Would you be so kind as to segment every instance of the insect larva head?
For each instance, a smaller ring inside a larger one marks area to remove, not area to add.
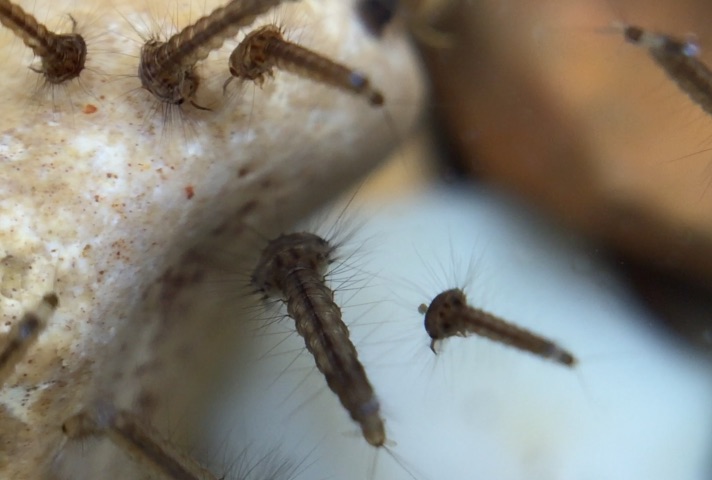
[[[192,100],[196,93],[201,79],[195,72],[193,66],[185,67],[179,66],[175,68],[163,68],[159,61],[160,49],[164,42],[153,39],[146,42],[141,49],[141,58],[138,69],[138,75],[144,88],[150,92],[160,101],[168,104],[181,105],[187,100],[194,104]]]
[[[87,49],[85,41],[81,35],[73,33],[69,34],[56,35],[53,40],[55,50],[63,52],[61,58],[50,57],[42,59],[42,71],[48,83],[53,84],[59,84],[72,79],[78,77],[84,68],[87,54]]]
[[[425,317],[424,323],[426,331],[432,340],[431,345],[431,349],[435,354],[435,344],[437,340],[441,340],[457,334],[460,329],[460,323],[456,321],[461,317],[460,311],[464,308],[467,308],[467,302],[466,297],[463,291],[459,289],[451,289],[441,293],[435,297],[426,310],[422,304],[419,308],[419,312],[424,313]]]
[[[270,296],[283,290],[284,280],[291,273],[297,270],[310,269],[323,276],[326,272],[332,259],[333,247],[325,240],[317,235],[306,232],[297,232],[299,233],[284,234],[271,241],[263,251],[251,278],[253,286]]]

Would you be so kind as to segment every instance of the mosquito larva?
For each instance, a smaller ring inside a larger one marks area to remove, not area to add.
[[[20,362],[28,350],[35,342],[48,323],[47,322],[58,306],[59,302],[57,295],[54,293],[48,293],[42,299],[34,310],[26,313],[22,317],[19,322],[15,323],[6,338],[2,347],[0,347],[0,387],[4,384],[7,379],[12,373],[16,364]]]
[[[334,300],[334,293],[325,283],[325,274],[333,260],[334,248],[329,242],[314,234],[302,232],[282,235],[271,241],[264,249],[252,274],[251,284],[267,297],[280,299],[286,303],[288,315],[295,320],[297,332],[303,337],[307,350],[313,355],[318,369],[325,376],[328,386],[336,395],[353,420],[360,425],[364,437],[371,446],[383,447],[386,441],[385,426],[380,414],[380,404],[361,364],[356,350],[349,337],[349,331],[342,319],[341,310]]]
[[[66,436],[71,439],[80,439],[93,436],[104,435],[136,462],[143,465],[155,473],[163,475],[174,480],[217,480],[218,477],[187,455],[179,451],[163,438],[133,414],[123,410],[117,410],[113,406],[101,405],[91,412],[85,411],[74,416],[64,422],[62,429]]]
[[[663,34],[646,31],[640,27],[629,25],[623,25],[623,36],[628,42],[645,47],[654,60],[678,86],[685,93],[708,114],[712,116],[712,71],[698,58],[700,50],[699,45],[690,40],[683,40]]]
[[[438,294],[429,305],[421,304],[418,309],[420,313],[425,315],[425,329],[431,338],[430,349],[437,354],[435,347],[438,341],[454,336],[466,336],[470,334],[476,334],[490,339],[531,353],[569,367],[574,367],[577,362],[576,358],[569,352],[555,343],[549,340],[482,310],[468,305],[465,293],[459,289],[451,289]]]
[[[208,110],[193,101],[201,79],[195,71],[196,63],[205,59],[211,51],[221,47],[225,40],[235,35],[239,29],[251,24],[257,16],[288,0],[233,0],[224,6],[216,9],[208,15],[201,18],[193,24],[188,26],[164,42],[154,38],[147,41],[141,49],[138,75],[144,88],[150,92],[160,101],[170,104],[179,105],[187,101],[197,109]]]
[[[7,0],[0,0],[0,23],[11,30],[14,34],[21,38],[24,44],[31,49],[41,60],[41,68],[30,67],[33,71],[43,74],[46,81],[50,84],[56,85],[78,77],[84,68],[87,54],[87,49],[84,37],[74,32],[76,25],[74,18],[70,16],[73,26],[73,33],[59,34],[51,31],[19,6],[14,4]]]
[[[249,33],[235,49],[229,57],[229,70],[232,76],[224,84],[225,89],[233,78],[255,81],[259,86],[263,83],[266,75],[272,76],[275,67],[309,79],[351,92],[364,97],[372,106],[381,106],[385,102],[382,93],[372,87],[369,79],[363,74],[293,42],[285,40],[279,27],[275,25],[267,25]]]

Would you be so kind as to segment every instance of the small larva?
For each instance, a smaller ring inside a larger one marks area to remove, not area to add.
[[[569,352],[552,341],[517,326],[485,311],[468,305],[465,293],[459,289],[451,289],[438,294],[429,305],[421,304],[417,310],[425,316],[425,328],[431,339],[430,348],[436,353],[435,346],[438,341],[454,336],[466,336],[470,334],[476,334],[553,361],[568,367],[574,367],[577,362],[576,358]]]
[[[224,90],[234,78],[253,81],[260,85],[264,82],[265,76],[272,76],[274,67],[362,96],[373,106],[381,106],[384,102],[383,94],[372,87],[369,79],[364,75],[348,67],[338,63],[320,54],[295,43],[285,40],[279,27],[275,25],[265,25],[247,35],[233,51],[229,59],[229,70],[232,76],[224,83]]]
[[[154,38],[147,41],[141,50],[138,74],[142,87],[150,92],[161,102],[176,105],[180,105],[186,101],[198,109],[207,110],[207,108],[196,104],[193,100],[200,83],[200,78],[195,69],[197,62],[206,58],[211,51],[220,47],[225,40],[235,35],[239,29],[251,24],[257,16],[280,4],[286,0],[232,0],[226,5],[201,18],[193,24],[184,28],[165,42]]]

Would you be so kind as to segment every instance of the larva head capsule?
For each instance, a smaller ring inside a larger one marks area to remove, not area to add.
[[[462,333],[460,323],[453,320],[463,317],[457,312],[468,308],[466,296],[462,290],[458,289],[451,289],[443,292],[436,296],[427,308],[422,304],[419,308],[419,312],[425,314],[425,321],[424,319],[425,330],[432,339],[430,347],[435,354],[435,346],[437,341]]]
[[[146,42],[141,49],[141,58],[138,69],[138,75],[143,87],[155,96],[159,101],[174,105],[181,105],[187,100],[193,105],[200,109],[192,100],[196,94],[200,81],[199,77],[194,71],[194,66],[167,69],[159,67],[162,63],[159,57],[163,52],[161,48],[164,42],[153,39]]]
[[[306,232],[298,232],[298,233],[284,234],[271,241],[263,250],[251,279],[252,285],[270,297],[282,298],[285,285],[285,279],[294,271],[307,269],[315,271],[320,275],[325,275],[331,261],[334,248],[325,240],[317,235]]]
[[[550,348],[544,355],[545,357],[563,365],[571,367],[575,367],[578,362],[576,358],[571,353],[555,344],[552,344]]]
[[[229,70],[232,76],[241,80],[248,80],[255,81],[259,86],[263,83],[266,75],[273,75],[272,69],[274,62],[268,55],[267,50],[272,40],[283,41],[281,29],[274,25],[266,25],[249,33],[241,43],[234,49],[229,58]]]
[[[52,37],[53,51],[58,52],[57,56],[42,57],[42,67],[41,71],[44,75],[47,82],[51,84],[60,84],[64,82],[78,77],[84,68],[87,54],[87,48],[86,43],[82,36],[76,33],[56,35]]]

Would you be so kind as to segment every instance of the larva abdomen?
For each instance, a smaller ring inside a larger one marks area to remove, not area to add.
[[[357,352],[349,337],[349,331],[342,319],[341,310],[334,301],[332,290],[324,283],[324,273],[329,265],[333,249],[326,240],[309,233],[294,233],[277,237],[264,249],[252,278],[252,284],[268,295],[281,298],[286,302],[289,316],[294,319],[298,333],[303,337],[307,350],[313,355],[318,369],[324,375],[329,387],[336,395],[353,420],[360,425],[364,438],[373,446],[383,446],[386,439],[384,423],[380,416],[380,405],[358,357]]]
[[[349,337],[349,332],[342,320],[340,309],[333,300],[333,292],[323,284],[323,279],[315,278],[312,270],[296,270],[285,283],[288,313],[294,319],[298,333],[304,338],[306,347],[314,357],[317,367],[324,375],[330,389],[337,395],[345,409],[350,413],[351,418],[361,426],[364,437],[371,445],[380,446],[385,443],[385,429],[378,414],[380,407],[362,364],[358,360],[358,354]]]

